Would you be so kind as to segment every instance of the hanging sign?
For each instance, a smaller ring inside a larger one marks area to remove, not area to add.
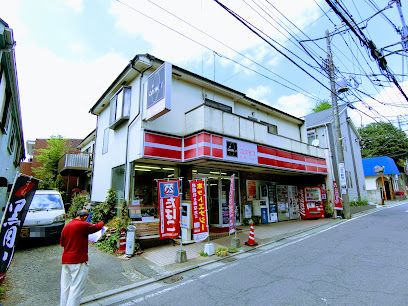
[[[190,196],[192,204],[193,229],[193,240],[198,242],[207,239],[209,234],[208,225],[207,207],[206,202],[205,189],[205,185],[203,180],[195,180],[190,182]]]
[[[10,195],[9,200],[6,205],[5,210],[0,225],[0,239],[1,243],[0,258],[0,274],[4,274],[8,269],[14,254],[16,240],[19,235],[33,197],[38,185],[38,180],[34,178],[19,174],[14,183]]]
[[[342,204],[342,200],[340,196],[336,181],[333,181],[334,205],[334,209],[338,210],[342,210],[343,208]]]
[[[229,212],[229,232],[230,234],[235,232],[235,203],[234,199],[235,189],[235,177],[234,173],[231,177],[230,182],[229,201],[229,206],[228,204]]]
[[[179,184],[179,180],[158,180],[158,190],[159,212],[159,222],[160,226],[159,231],[159,239],[178,238],[180,234],[180,203]]]

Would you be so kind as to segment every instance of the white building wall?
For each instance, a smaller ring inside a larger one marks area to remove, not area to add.
[[[128,163],[125,194],[129,195],[130,176],[132,172],[129,168],[131,162],[141,158],[143,154],[143,130],[149,130],[172,135],[183,136],[204,128],[223,135],[245,139],[265,144],[265,139],[268,139],[267,144],[291,151],[323,157],[323,150],[299,143],[301,136],[301,129],[298,124],[264,113],[257,111],[260,120],[278,125],[278,136],[268,133],[265,125],[260,124],[244,118],[249,116],[254,109],[222,95],[206,93],[208,98],[231,107],[233,114],[209,107],[198,107],[204,103],[203,91],[201,87],[173,78],[172,83],[172,94],[171,111],[152,121],[145,121],[146,105],[146,90],[148,75],[147,73],[143,76],[141,88],[139,76],[126,86],[131,86],[131,105],[129,119],[114,130],[109,129],[110,110],[109,105],[99,114],[97,123],[94,162],[94,166],[91,201],[103,202],[111,185],[112,168]],[[108,153],[102,154],[104,134],[105,129],[108,129],[109,136]],[[188,121],[186,115],[188,111]],[[142,99],[139,92],[140,88]]]
[[[233,111],[236,114],[245,118],[252,117],[256,118],[260,121],[263,121],[272,124],[277,125],[278,129],[278,135],[290,138],[296,140],[301,141],[301,132],[298,125],[274,116],[265,112],[258,110],[251,106],[240,103],[236,101],[235,103],[235,107]]]
[[[377,190],[378,187],[377,186],[376,181],[377,177],[365,177],[365,181],[366,189],[367,191],[372,190]]]
[[[152,121],[143,121],[143,128],[169,134],[178,135],[183,135],[185,128],[185,113],[195,107],[203,103],[202,91],[198,88],[185,82],[180,81],[173,78],[172,83],[171,111]],[[143,107],[144,115],[146,112],[146,95],[144,90],[143,97]],[[144,86],[147,86],[147,77],[144,80]]]

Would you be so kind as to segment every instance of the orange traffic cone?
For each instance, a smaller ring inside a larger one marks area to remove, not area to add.
[[[251,246],[255,246],[259,244],[255,241],[254,236],[254,229],[253,222],[251,222],[250,225],[250,230],[248,240],[249,241],[245,242],[245,245]]]
[[[119,243],[119,248],[116,252],[115,250],[115,254],[124,254],[126,250],[126,231],[123,229],[122,229],[120,234]]]

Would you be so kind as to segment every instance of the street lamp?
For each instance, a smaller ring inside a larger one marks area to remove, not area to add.
[[[374,171],[375,171],[377,175],[381,175],[382,187],[381,197],[382,199],[382,205],[384,205],[384,200],[387,200],[385,189],[384,178],[384,166],[380,166],[378,165],[374,167]]]

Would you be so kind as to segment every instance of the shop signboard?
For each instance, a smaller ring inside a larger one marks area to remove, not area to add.
[[[179,180],[158,180],[158,190],[159,212],[159,221],[160,225],[159,232],[160,239],[178,238],[180,234],[180,203],[179,184]]]
[[[160,66],[157,70],[150,75],[147,81],[147,95],[146,120],[153,120],[157,118],[170,111],[171,107],[171,92],[172,70],[172,65],[166,61],[164,64]]]
[[[190,182],[190,196],[192,204],[193,231],[193,240],[198,242],[207,239],[209,235],[208,222],[207,210],[207,206],[205,192],[205,185],[204,180],[198,179],[200,180],[194,180]]]
[[[256,144],[242,141],[225,137],[223,137],[223,143],[224,151],[223,149],[224,154],[223,159],[229,161],[233,161],[241,163],[250,164],[258,164],[258,157],[257,146]]]
[[[19,235],[34,194],[38,186],[38,180],[34,178],[19,174],[14,183],[7,203],[4,212],[0,225],[0,239],[1,243],[0,264],[0,274],[3,275],[9,267],[13,257],[15,248],[15,243],[16,239]]]
[[[235,201],[234,197],[235,193],[235,175],[232,175],[230,181],[229,201],[228,210],[229,208],[229,232],[230,234],[235,232]]]

